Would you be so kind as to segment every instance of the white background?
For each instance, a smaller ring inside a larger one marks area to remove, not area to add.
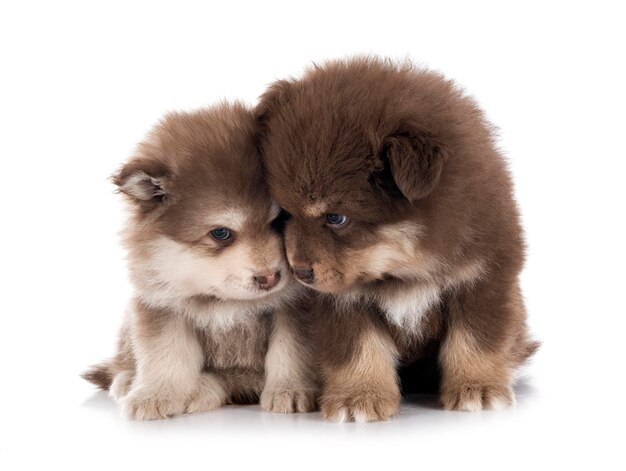
[[[1,308],[0,327],[0,469],[17,469],[153,469],[246,469],[407,468],[416,469],[546,469],[565,468],[624,469],[624,375],[626,312],[624,305],[625,110],[624,17],[616,2],[516,2],[353,2],[216,3],[161,2],[3,2],[0,8]],[[544,344],[518,386],[518,408],[504,412],[458,413],[440,411],[428,401],[404,405],[400,416],[386,423],[337,425],[323,422],[318,414],[285,416],[263,413],[256,407],[232,407],[206,414],[144,424],[122,419],[113,403],[77,375],[88,365],[111,354],[119,320],[130,290],[117,235],[122,219],[120,202],[107,178],[165,110],[197,108],[223,98],[240,98],[252,104],[271,80],[298,73],[311,62],[357,53],[374,53],[399,58],[409,57],[453,77],[475,96],[501,130],[500,143],[511,162],[530,250],[523,281],[532,331]]]

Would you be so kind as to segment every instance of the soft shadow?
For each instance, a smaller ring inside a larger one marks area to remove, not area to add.
[[[438,396],[434,394],[407,394],[404,398],[403,402],[408,405],[415,406],[426,409],[442,409]]]
[[[324,420],[319,412],[304,414],[280,414],[264,412],[258,405],[240,405],[223,407],[213,411],[197,414],[180,416],[162,420],[141,422],[124,419],[119,412],[119,408],[104,391],[96,391],[82,403],[82,407],[108,416],[113,420],[119,421],[120,426],[131,433],[148,434],[155,433],[159,434],[167,430],[198,435],[224,434],[236,436],[249,435],[252,439],[260,434],[285,434],[308,433],[324,436],[328,433],[358,437],[364,434],[370,436],[412,433],[427,433],[433,426],[446,428],[462,425],[474,426],[482,422],[503,419],[515,413],[515,408],[504,411],[485,411],[481,413],[473,413],[442,410],[437,394],[409,394],[403,399],[399,414],[389,421],[363,424],[350,423],[336,424]],[[538,393],[528,377],[521,377],[515,387],[519,406],[526,406]]]
[[[115,403],[110,399],[106,391],[98,390],[80,404],[84,407],[91,409],[100,411],[104,411],[113,413],[117,413],[117,407]]]
[[[530,402],[530,400],[538,396],[539,395],[539,391],[533,383],[533,380],[528,376],[520,376],[517,381],[514,388],[518,405],[524,405]]]

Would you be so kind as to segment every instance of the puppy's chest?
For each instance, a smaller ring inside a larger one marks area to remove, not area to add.
[[[429,318],[435,315],[441,299],[441,290],[439,286],[428,284],[418,284],[407,286],[389,287],[378,292],[375,297],[375,302],[383,316],[392,327],[411,336],[421,337],[428,334]]]
[[[204,350],[206,368],[214,369],[249,368],[261,371],[263,367],[268,344],[271,325],[271,312],[270,307],[252,303],[230,302],[208,302],[200,299],[188,304],[186,311],[188,317],[196,328]]]
[[[443,319],[441,309],[441,291],[437,287],[429,286],[415,286],[407,289],[393,290],[395,291],[377,295],[377,302],[380,313],[385,320],[399,353],[399,361],[404,364],[410,364],[416,360],[425,356],[429,350],[438,340],[443,328]]]
[[[212,369],[247,368],[262,371],[266,352],[267,352],[271,318],[266,314],[259,314],[245,322],[237,323],[227,327],[210,325],[201,331],[201,338],[204,350],[206,367]]]

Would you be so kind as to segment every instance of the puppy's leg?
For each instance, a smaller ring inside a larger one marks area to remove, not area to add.
[[[320,405],[323,416],[329,420],[338,422],[351,421],[363,422],[387,419],[397,413],[400,400],[400,392],[396,371],[397,349],[389,333],[381,323],[376,322],[369,312],[355,311],[321,315],[319,319],[323,322],[322,327],[318,332],[324,385]]]
[[[200,343],[194,331],[185,318],[173,312],[149,308],[136,301],[132,328],[133,344],[137,364],[136,375],[130,391],[121,401],[123,414],[130,418],[141,420],[163,418],[185,412],[185,405],[197,387],[204,359]]]
[[[441,400],[445,409],[475,411],[485,408],[499,409],[514,404],[515,400],[512,385],[513,368],[519,355],[513,350],[521,329],[525,329],[523,306],[519,297],[516,281],[508,283],[504,280],[481,281],[477,286],[464,288],[451,295],[448,304],[448,330],[442,346],[439,359],[442,371]]]
[[[282,413],[301,412],[309,412],[315,408],[316,400],[316,383],[313,375],[311,347],[299,319],[302,313],[290,311],[286,309],[280,309],[274,312],[268,349],[265,362],[265,384],[260,399],[261,407],[267,411]]]
[[[227,381],[221,374],[212,372],[202,372],[198,384],[190,399],[187,404],[185,411],[187,413],[194,413],[210,411],[226,405],[230,395],[230,388]]]

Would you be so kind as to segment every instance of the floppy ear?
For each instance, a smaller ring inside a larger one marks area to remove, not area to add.
[[[447,157],[447,150],[427,133],[403,129],[392,134],[383,140],[381,155],[381,160],[387,165],[395,184],[405,198],[412,202],[427,197],[438,184],[444,163]]]
[[[144,159],[135,159],[122,167],[112,178],[113,182],[118,187],[118,191],[127,195],[134,201],[146,209],[150,209],[157,206],[165,200],[168,195],[166,187],[167,187],[168,172],[164,164]]]

